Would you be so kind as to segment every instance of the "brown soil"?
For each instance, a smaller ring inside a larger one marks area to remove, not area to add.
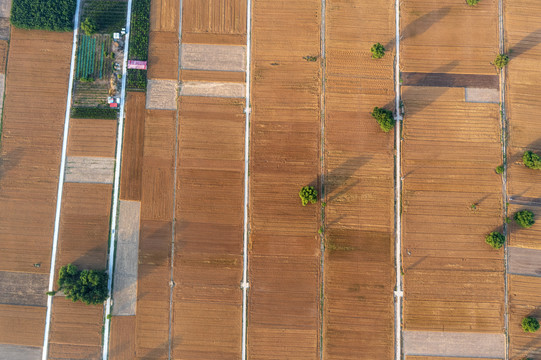
[[[136,357],[135,325],[136,326],[135,316],[114,316],[111,320],[111,327],[109,351],[109,359],[114,360],[120,360],[135,359]]]
[[[476,358],[452,357],[443,357],[423,356],[406,356],[406,360],[477,360],[480,358]],[[483,360],[501,360],[499,359],[493,359],[483,358]]]
[[[494,0],[480,1],[476,7],[469,7],[465,1],[438,1],[428,2],[421,0],[408,0],[403,3],[400,9],[401,21],[401,57],[400,65],[402,71],[413,72],[457,73],[466,74],[483,74],[492,75],[497,73],[494,66],[490,64],[495,58],[498,52],[498,2]],[[394,47],[394,40],[388,47]]]
[[[152,32],[159,31],[174,32],[178,34],[179,26],[179,6],[180,2],[177,0],[155,0],[151,2],[150,25],[150,31]]]
[[[25,306],[15,305],[2,305],[0,307],[0,343],[40,347],[43,345],[43,338],[45,322],[46,307]]]
[[[233,45],[246,45],[246,34],[220,34],[198,33],[189,33],[183,32],[182,41],[185,44],[191,43],[198,44],[210,44]]]
[[[509,246],[536,249],[541,250],[541,245],[539,241],[541,237],[541,225],[539,227],[541,215],[541,208],[537,207],[526,206],[510,205],[508,209],[508,215],[512,222],[508,226],[508,234]],[[513,220],[513,216],[516,212],[525,209],[529,210],[533,212],[536,220],[536,224],[530,228],[523,228]]]
[[[495,75],[456,74],[434,73],[401,72],[402,86],[424,86],[447,87],[467,87],[484,88],[499,89],[499,77]]]
[[[151,32],[149,39],[148,70],[148,79],[158,79],[177,80],[178,76],[178,55],[179,51],[178,46],[178,31],[173,32]]]
[[[0,270],[45,273],[49,272],[51,241],[52,241],[63,129],[68,81],[72,34],[40,31],[26,31],[13,28],[12,34],[6,83],[6,95],[4,105],[0,176],[0,196],[3,205],[0,210],[0,235],[3,250],[0,259]],[[40,268],[33,265],[40,264]]]
[[[130,92],[127,95],[122,157],[122,163],[120,187],[120,198],[124,200],[132,200],[141,201],[141,195],[143,158],[144,124],[146,111],[145,110],[146,97],[144,93],[138,92]]]
[[[244,101],[239,100],[215,98],[184,97],[179,100],[179,147],[176,204],[175,260],[174,277],[175,284],[174,293],[173,357],[177,359],[238,359],[241,355],[241,343],[242,293],[239,286],[242,275],[243,202],[244,156]]]
[[[5,73],[6,69],[7,57],[8,52],[9,44],[7,40],[0,40],[0,74],[1,74]]]
[[[113,120],[83,119],[70,119],[70,126],[67,153],[68,156],[83,156],[106,157],[115,157],[117,121]]]
[[[17,272],[0,272],[0,304],[13,304],[31,306],[47,306],[47,297],[46,293],[48,288],[49,278],[49,274],[41,274]]]
[[[221,82],[232,82],[245,83],[245,72],[227,71],[212,71],[190,70],[181,70],[180,75],[180,81],[198,81]]]
[[[495,164],[501,163],[501,157],[498,104],[474,104],[464,102],[462,88],[404,87],[403,94],[406,111],[403,133],[404,140],[403,145],[402,171],[404,175],[403,196],[403,267],[405,283],[404,323],[406,330],[493,332],[503,332],[503,251],[492,250],[483,240],[486,234],[502,226],[501,179],[494,171]]]
[[[251,358],[264,359],[286,358],[311,359],[318,357],[319,348],[320,274],[319,204],[302,207],[298,193],[301,187],[310,184],[318,187],[319,179],[320,110],[319,106],[321,82],[319,62],[307,62],[302,56],[319,54],[320,40],[320,3],[306,0],[293,1],[257,1],[253,5],[253,69],[250,182],[250,258],[249,263],[250,283],[248,325],[248,353]]]

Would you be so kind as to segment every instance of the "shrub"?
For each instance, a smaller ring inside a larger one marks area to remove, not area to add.
[[[303,59],[310,62],[314,62],[317,61],[318,57],[316,56],[311,56],[307,55],[309,56],[304,56]]]
[[[73,31],[73,22],[76,5],[76,0],[13,0],[11,12],[11,22],[14,26],[25,29],[37,29],[53,31]]]
[[[118,112],[116,109],[108,108],[98,108],[78,107],[74,107],[72,110],[71,118],[102,119],[116,119],[118,116]]]
[[[150,0],[134,0],[132,7],[132,17],[131,21],[132,25],[130,37],[129,54],[128,59],[133,60],[139,60],[146,61],[148,58],[149,33],[150,25],[149,17],[150,13]],[[147,70],[129,69],[127,75],[127,84],[128,90],[140,90],[145,91],[147,86]]]
[[[480,0],[466,0],[467,4],[470,6],[474,6],[478,4]]]
[[[376,120],[384,132],[388,132],[394,127],[395,123],[392,112],[388,110],[382,108],[375,107],[373,110],[371,114]]]
[[[317,202],[317,197],[318,193],[313,186],[305,186],[300,190],[299,195],[302,201],[302,205],[305,206],[309,203],[313,204]]]
[[[525,317],[522,321],[521,325],[524,332],[528,332],[532,333],[537,331],[540,327],[540,325],[537,319],[533,317]]]
[[[80,301],[88,305],[93,304],[101,304],[107,299],[108,295],[107,283],[108,277],[105,271],[89,270],[79,270],[74,264],[68,264],[60,268],[58,282],[59,290],[62,290],[68,299],[72,300],[73,302]]]
[[[526,151],[523,155],[523,164],[527,167],[531,169],[541,169],[541,159],[538,154],[531,152],[533,151]]]
[[[500,69],[501,69],[508,64],[509,60],[509,58],[507,55],[503,54],[499,54],[494,61],[494,65]]]
[[[527,210],[521,210],[523,211],[519,211],[514,214],[514,219],[521,227],[525,228],[529,228],[535,223],[534,216],[534,215],[531,211]]]
[[[375,43],[371,48],[372,58],[377,59],[382,58],[385,54],[385,49],[383,45],[379,43]]]
[[[487,235],[485,239],[486,243],[493,247],[494,249],[498,249],[502,247],[505,241],[505,236],[502,234],[498,232],[491,232],[491,233]]]
[[[85,35],[92,35],[96,33],[97,31],[97,25],[95,20],[89,17],[87,17],[82,21],[81,25],[81,29]]]
[[[498,174],[503,174],[504,170],[504,166],[502,165],[500,165],[495,168],[495,172]]]

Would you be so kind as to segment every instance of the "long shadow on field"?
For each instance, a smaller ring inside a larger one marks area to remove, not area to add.
[[[327,201],[330,202],[344,195],[352,188],[359,183],[359,179],[353,177],[356,171],[369,161],[372,157],[372,155],[361,155],[354,158],[349,159],[345,161],[338,167],[327,173],[325,181],[325,185],[327,194]]]
[[[0,181],[6,176],[8,172],[17,166],[21,160],[23,156],[23,147],[17,147],[8,153],[0,157]]]
[[[509,50],[509,55],[511,59],[518,57],[537,45],[541,42],[541,27],[526,36],[511,48]]]
[[[415,98],[415,86],[408,86],[402,93],[401,98],[403,99],[404,109],[404,113],[405,117],[409,116],[413,116],[423,110],[434,102],[438,100],[441,96],[447,92],[448,88],[444,87],[431,87],[430,98],[424,99],[420,101],[416,102],[416,106],[412,107],[408,107],[407,101],[411,98]],[[435,69],[434,73],[447,73],[454,69],[459,63],[458,59],[450,62]],[[420,82],[422,85],[422,78]],[[429,73],[425,76],[428,77]]]
[[[524,151],[521,151],[521,149],[518,149],[508,157],[508,166],[514,163],[516,163],[522,165],[522,158],[525,150],[526,151],[532,151],[536,153],[541,156],[541,138],[540,138],[536,140],[527,145],[524,149]],[[509,146],[509,150],[512,151],[513,147]]]
[[[444,7],[439,9],[436,9],[418,18],[409,24],[403,29],[401,30],[400,39],[403,40],[417,36],[422,34],[428,30],[432,25],[442,20],[446,16],[448,15],[451,9],[450,7]],[[387,51],[388,50],[394,49],[396,38],[394,38],[384,46]]]
[[[526,344],[525,348],[528,349],[528,354],[524,354],[524,355],[529,355],[520,359],[530,359],[528,358],[534,359],[538,358],[541,353],[541,340],[538,336]],[[537,304],[536,308],[527,315],[539,319],[541,318],[541,304]]]

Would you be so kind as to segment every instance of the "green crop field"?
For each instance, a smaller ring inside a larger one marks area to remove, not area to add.
[[[84,2],[82,14],[82,19],[86,19],[87,17],[93,20],[97,26],[97,33],[104,34],[111,34],[114,32],[119,32],[125,26],[127,10],[127,1],[109,0],[88,0]]]

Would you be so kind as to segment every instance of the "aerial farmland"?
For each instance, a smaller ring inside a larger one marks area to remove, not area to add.
[[[300,359],[423,360],[541,360],[541,224],[541,133],[536,123],[538,85],[541,80],[541,4],[536,0],[440,0],[0,0],[0,316],[0,359],[227,360]]]

